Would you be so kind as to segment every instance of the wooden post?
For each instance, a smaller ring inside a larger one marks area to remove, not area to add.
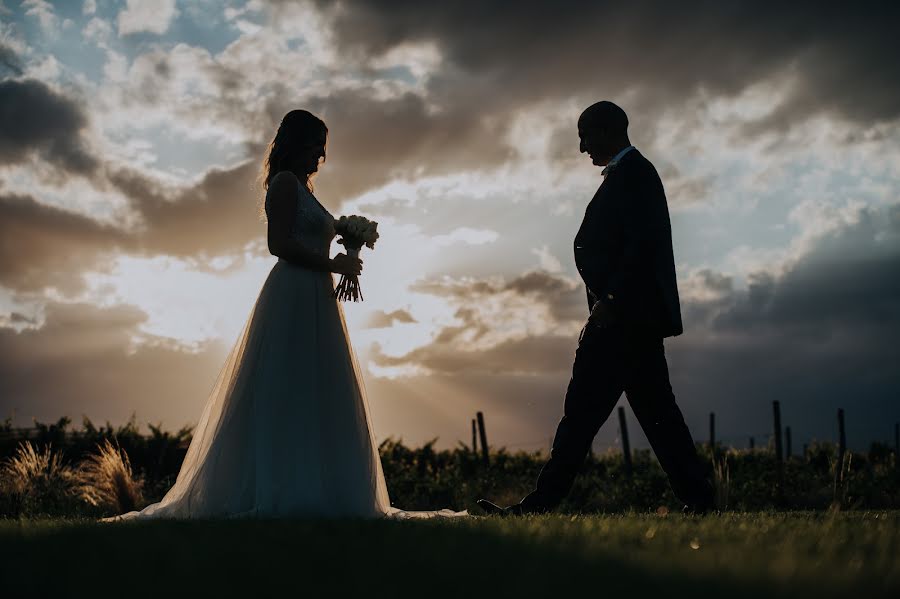
[[[835,474],[836,480],[840,480],[841,476],[843,463],[846,450],[846,438],[845,431],[844,410],[839,408],[837,413],[839,434],[838,446],[837,465]]]
[[[783,460],[782,437],[780,402],[776,400],[773,404],[774,434],[776,466],[776,495],[779,502],[782,500],[783,486]]]
[[[625,473],[627,477],[630,477],[632,473],[632,460],[625,413],[624,407],[618,407],[618,413],[622,443],[623,459]]]
[[[900,471],[900,422],[894,422],[894,465]]]
[[[477,435],[476,428],[477,430],[476,420],[472,418],[471,423],[472,447],[473,453],[477,455]]]
[[[754,449],[755,447],[755,438],[752,436],[750,436],[749,441],[749,449]]]
[[[709,445],[711,454],[714,459],[716,455],[716,447],[715,424],[715,415],[713,411],[709,415]]]
[[[786,459],[790,459],[792,456],[792,432],[790,426],[785,426],[785,455]]]
[[[782,434],[780,406],[780,402],[776,400],[773,403],[774,439],[776,463],[780,464],[783,461]]]
[[[483,461],[485,465],[489,465],[489,456],[487,438],[483,413],[480,410],[476,415],[480,435],[480,439],[483,457]]]

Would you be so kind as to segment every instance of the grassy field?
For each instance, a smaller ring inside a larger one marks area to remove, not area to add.
[[[214,596],[503,597],[554,597],[575,590],[603,597],[697,596],[724,597],[900,597],[900,511],[835,513],[730,513],[700,517],[648,514],[553,516],[500,519],[495,517],[450,521],[246,521],[154,522],[102,524],[87,520],[0,520],[0,560],[3,576],[2,596],[120,596],[125,597]]]

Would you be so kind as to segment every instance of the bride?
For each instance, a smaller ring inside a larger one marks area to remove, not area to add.
[[[405,512],[391,507],[375,439],[372,431],[362,376],[349,340],[341,306],[333,296],[334,286],[331,273],[351,275],[361,273],[362,262],[343,253],[329,259],[329,249],[335,234],[333,217],[312,194],[310,178],[324,158],[328,130],[323,121],[305,110],[294,110],[285,115],[268,150],[263,170],[269,251],[279,258],[267,277],[253,309],[208,398],[175,484],[159,502],[110,520],[146,518],[292,517],[419,517],[465,515],[465,512]]]

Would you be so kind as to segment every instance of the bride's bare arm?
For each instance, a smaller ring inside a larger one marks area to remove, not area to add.
[[[323,272],[335,272],[341,274],[359,274],[360,270],[358,262],[341,253],[334,260],[311,251],[296,240],[291,237],[291,231],[296,215],[297,190],[298,180],[291,172],[283,171],[275,176],[269,186],[268,228],[267,240],[270,253],[296,265]]]

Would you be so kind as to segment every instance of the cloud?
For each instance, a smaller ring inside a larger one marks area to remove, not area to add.
[[[218,344],[202,345],[197,352],[186,352],[170,345],[163,339],[133,347],[132,337],[141,334],[139,328],[146,317],[138,308],[125,305],[102,308],[86,304],[48,303],[41,328],[27,328],[19,332],[0,325],[0,414],[9,415],[14,411],[18,425],[29,425],[32,417],[42,421],[54,421],[62,415],[77,417],[83,414],[92,418],[123,422],[134,411],[141,421],[162,421],[167,429],[195,423],[216,375],[225,357],[225,348]]]
[[[95,269],[115,258],[115,249],[129,246],[127,235],[113,228],[102,225],[87,217],[41,204],[29,196],[0,194],[0,284],[21,291],[36,291],[48,285],[72,294],[83,288],[82,275],[86,269]]]
[[[51,4],[45,0],[23,0],[22,6],[25,10],[26,15],[37,19],[43,31],[48,34],[52,34],[55,30],[58,24],[58,19]]]
[[[371,315],[366,328],[388,328],[392,326],[396,323],[407,324],[411,324],[417,322],[413,316],[406,310],[397,310],[387,313],[381,310],[377,310]]]
[[[686,329],[682,336],[665,341],[672,382],[682,407],[694,416],[714,410],[718,415],[722,437],[744,445],[747,435],[768,431],[771,400],[780,400],[797,439],[828,438],[837,407],[853,412],[856,446],[875,435],[890,433],[884,427],[900,418],[895,398],[900,384],[900,372],[895,366],[895,347],[900,331],[900,206],[894,203],[880,209],[858,207],[856,217],[824,231],[804,246],[803,251],[773,273],[763,270],[753,273],[746,287],[738,288],[731,276],[706,268],[688,274],[681,286]],[[545,388],[563,387],[573,358],[577,335],[573,330],[587,319],[582,287],[564,277],[537,271],[510,280],[486,279],[424,281],[415,286],[415,291],[452,299],[457,323],[442,328],[430,342],[401,356],[387,355],[377,346],[371,357],[377,367],[451,378],[489,375],[504,377],[537,377]],[[521,320],[528,317],[546,323],[542,328]]]
[[[275,10],[261,31],[244,33],[216,55],[202,47],[177,42],[172,48],[155,47],[134,57],[120,81],[107,81],[98,92],[98,108],[107,127],[117,129],[165,127],[190,141],[207,140],[223,141],[260,151],[273,136],[282,117],[291,109],[306,108],[321,116],[330,127],[328,173],[319,184],[324,193],[339,203],[398,177],[448,173],[499,166],[515,155],[506,140],[508,120],[474,109],[466,103],[425,94],[419,83],[396,76],[395,71],[410,72],[417,55],[411,52],[397,57],[400,62],[376,69],[358,62],[331,64],[326,41],[313,39],[317,33],[305,31],[300,25],[317,20],[314,13],[292,16],[288,30]]]
[[[805,342],[809,333],[813,339],[826,339],[831,335],[849,334],[854,331],[863,336],[873,329],[900,331],[900,282],[892,275],[900,266],[900,205],[892,204],[882,208],[856,207],[854,217],[845,222],[825,228],[804,243],[802,252],[777,267],[784,272],[757,271],[751,274],[749,284],[745,290],[734,289],[730,277],[704,269],[697,274],[708,293],[694,291],[691,320],[713,332],[732,333],[742,331],[790,336],[797,342]]]
[[[181,256],[202,255],[210,258],[218,254],[232,253],[265,234],[265,226],[260,222],[259,205],[261,190],[256,184],[260,166],[258,160],[249,160],[230,168],[213,168],[203,174],[196,183],[182,187],[166,186],[134,169],[110,169],[107,177],[113,186],[132,200],[134,208],[141,217],[140,230],[135,232],[136,244],[143,252]]]
[[[334,90],[325,95],[305,98],[302,104],[320,116],[329,127],[328,177],[323,176],[320,185],[326,195],[342,201],[389,181],[406,177],[418,177],[481,169],[502,164],[515,155],[505,140],[506,122],[481,119],[466,106],[451,106],[439,111],[430,110],[428,98],[412,92],[380,99],[373,98],[372,90],[363,87],[358,89]],[[279,118],[299,101],[270,106],[271,114]]]
[[[439,235],[432,237],[432,243],[437,246],[445,246],[454,245],[458,243],[464,243],[470,245],[483,245],[493,243],[499,238],[499,234],[494,230],[477,229],[469,227],[460,227],[446,234]]]
[[[436,343],[413,351],[402,357],[385,356],[376,345],[371,357],[375,364],[382,367],[407,366],[413,364],[425,369],[428,373],[451,374],[466,376],[485,374],[530,376],[569,371],[577,342],[571,336],[549,335],[540,337],[528,337],[507,341],[484,349],[469,350],[446,343]]]
[[[81,176],[91,188],[107,194],[111,189],[124,196],[138,224],[120,222],[117,227],[98,223],[73,199],[66,198],[65,208],[54,208],[33,195],[6,191],[0,201],[0,213],[7,243],[0,255],[0,275],[5,284],[24,290],[53,284],[75,290],[83,271],[100,265],[121,251],[203,257],[233,253],[264,234],[258,211],[261,190],[256,183],[262,157],[244,161],[230,167],[208,169],[188,185],[178,186],[140,170],[99,156],[89,140],[94,133],[83,103],[34,79],[14,80],[0,80],[0,127],[5,132],[0,138],[0,167],[30,166],[45,163],[55,168],[40,170],[48,176],[39,183],[71,189],[71,176]]]
[[[175,5],[175,0],[155,0],[151,3],[134,0],[127,0],[127,6],[118,14],[118,32],[120,36],[142,32],[152,33],[159,35],[166,33],[174,19],[178,16],[179,12]]]
[[[92,154],[83,135],[89,123],[83,107],[70,98],[53,90],[43,82],[34,79],[16,80],[0,80],[0,128],[4,132],[0,139],[0,165],[21,164],[35,156],[76,174],[89,175],[98,167],[98,160]]]
[[[587,306],[583,288],[580,282],[561,274],[552,273],[544,270],[536,270],[524,273],[507,281],[501,278],[485,279],[464,278],[455,280],[449,278],[421,281],[411,286],[411,291],[425,293],[448,298],[467,308],[476,305],[486,306],[488,300],[497,300],[495,310],[502,311],[507,307],[518,306],[519,302],[533,303],[544,311],[551,322],[559,324],[571,324],[587,317]]]
[[[218,256],[240,253],[247,245],[264,237],[265,231],[258,211],[259,191],[255,186],[258,164],[252,160],[230,169],[211,169],[194,184],[183,187],[165,186],[153,179],[127,168],[104,166],[104,176],[98,175],[97,185],[110,186],[127,196],[136,215],[137,224],[104,224],[86,215],[46,204],[29,195],[0,192],[0,234],[5,241],[0,246],[0,283],[12,289],[29,292],[50,286],[73,293],[83,288],[83,277],[87,272],[106,269],[121,253],[140,255],[166,255],[197,258],[208,261]]]
[[[454,322],[439,329],[431,342],[400,356],[386,355],[378,345],[371,356],[373,364],[381,368],[409,367],[410,372],[428,372],[435,375],[487,373],[533,376],[559,372],[568,368],[578,329],[587,315],[583,291],[574,281],[542,271],[533,271],[508,281],[501,279],[447,279],[419,282],[410,291],[446,298],[455,307]]]
[[[85,105],[72,97],[54,90],[44,83],[35,79],[15,80],[0,80],[0,127],[5,133],[0,139],[0,166],[30,165],[34,160],[53,164],[51,184],[64,186],[72,175],[83,176],[98,190],[116,189],[126,197],[141,221],[141,231],[126,231],[140,240],[138,244],[144,251],[182,255],[201,253],[229,253],[237,250],[261,234],[257,203],[262,192],[256,183],[262,160],[262,146],[248,146],[248,152],[257,156],[230,167],[214,167],[201,174],[193,183],[178,187],[142,170],[99,156],[89,140],[93,134]],[[88,235],[92,234],[90,224],[85,220]]]
[[[0,42],[0,68],[5,69],[12,75],[21,75],[23,72],[21,63],[16,52],[8,46]]]
[[[635,108],[665,109],[702,95],[732,96],[763,80],[787,92],[783,103],[764,120],[771,131],[804,120],[817,113],[827,113],[867,127],[878,122],[896,120],[900,113],[900,80],[891,58],[900,52],[900,42],[894,32],[900,8],[890,3],[866,2],[849,13],[836,4],[795,2],[767,10],[763,19],[753,3],[655,2],[628,5],[568,0],[552,5],[534,1],[517,3],[514,10],[501,1],[440,3],[398,2],[383,0],[349,0],[336,5],[320,0],[316,4],[330,18],[340,47],[348,54],[378,57],[403,44],[434,42],[453,76],[435,75],[430,86],[434,92],[462,88],[481,92],[475,99],[490,105],[504,104],[511,108],[540,100],[577,97],[619,99],[632,95]]]

